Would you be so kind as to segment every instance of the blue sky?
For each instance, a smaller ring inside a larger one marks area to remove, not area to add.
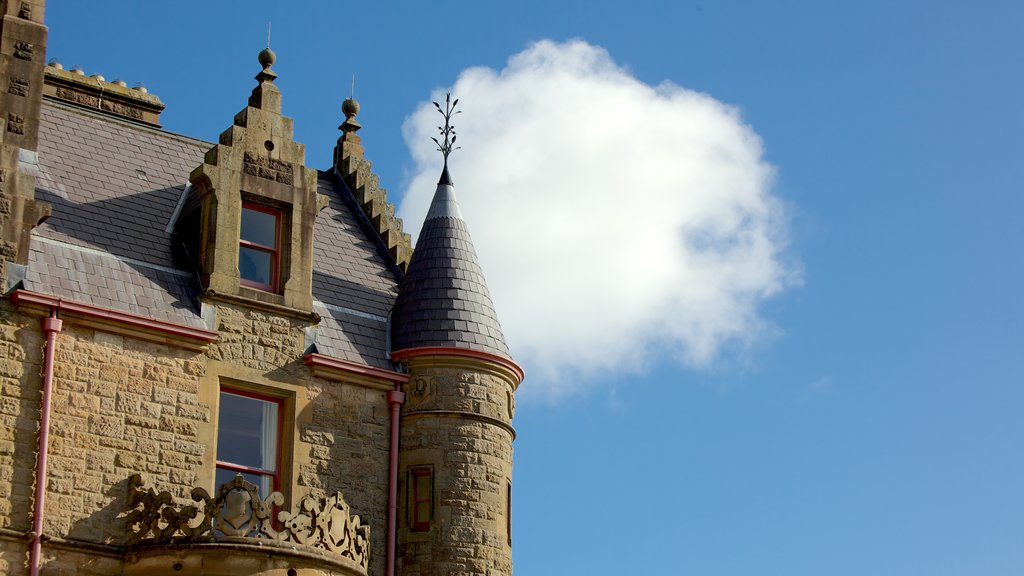
[[[627,87],[664,88],[706,95],[703,108],[750,158],[733,175],[752,186],[750,195],[733,196],[726,185],[714,198],[737,198],[741,220],[769,233],[773,253],[739,260],[742,269],[761,266],[749,289],[734,290],[730,274],[707,277],[726,281],[696,330],[671,333],[695,312],[678,302],[657,322],[609,326],[599,313],[567,318],[561,328],[611,336],[585,347],[557,349],[566,359],[614,343],[639,352],[589,372],[569,363],[545,373],[541,353],[532,353],[516,419],[514,557],[516,574],[879,575],[1015,575],[1024,572],[1024,357],[1022,146],[1024,127],[1024,8],[1013,2],[591,2],[314,3],[226,2],[155,4],[136,2],[49,4],[49,55],[93,73],[145,84],[166,103],[165,129],[211,140],[230,123],[251,89],[269,18],[285,107],[312,166],[327,167],[353,74],[367,154],[394,199],[413,212],[432,143],[416,142],[418,110],[439,91],[466,81],[466,69],[488,67],[498,77],[488,95],[515,96],[508,60],[547,39],[563,49],[575,38],[604,55],[605,70]],[[685,209],[694,190],[655,193],[646,184],[651,173],[670,175],[690,164],[660,161],[657,152],[673,145],[649,134],[625,91],[611,107],[631,114],[593,114],[593,139],[612,136],[631,161],[617,164],[615,154],[596,156],[588,173],[615,183],[626,172],[630,185],[615,191],[624,206],[641,205],[654,214],[678,198]],[[501,188],[473,174],[489,139],[508,136],[465,126],[464,163],[453,155],[453,175],[489,278],[503,275],[483,251],[491,240],[487,193]],[[672,269],[672,255],[658,246],[582,267],[598,297],[627,259],[649,270]],[[561,224],[543,220],[545,204],[561,197],[527,177],[522,200],[519,227],[525,232]],[[501,109],[509,125],[544,117],[535,145],[557,136],[562,116],[547,118],[533,94]],[[747,315],[707,355],[695,360],[693,339],[737,305]],[[571,187],[571,178],[525,159],[523,141],[499,140],[518,144],[498,159],[527,175]],[[594,231],[607,195],[567,196],[582,234]],[[604,234],[647,234],[653,225],[626,209]],[[578,286],[518,271],[554,297],[579,291]],[[537,299],[507,296],[504,308],[493,285],[502,317]],[[699,149],[716,134],[679,132]],[[650,282],[634,293],[642,304],[672,295],[649,296]],[[464,125],[485,103],[467,98]],[[550,156],[587,160],[575,147]],[[609,318],[627,302],[603,301]],[[521,350],[535,336],[515,328]],[[700,294],[682,281],[671,294]],[[561,260],[569,267],[579,253],[566,251]],[[770,180],[753,178],[760,168],[770,168]]]

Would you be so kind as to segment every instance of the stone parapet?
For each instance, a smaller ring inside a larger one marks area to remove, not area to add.
[[[101,75],[86,76],[82,70],[64,70],[60,64],[54,62],[45,67],[43,90],[43,96],[71,103],[160,128],[159,117],[165,106],[157,96],[150,94],[141,86],[130,88],[122,81],[107,82]]]

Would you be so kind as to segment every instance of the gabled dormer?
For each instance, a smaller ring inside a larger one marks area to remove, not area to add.
[[[317,171],[305,166],[305,147],[293,140],[293,119],[281,115],[281,91],[273,84],[277,76],[271,69],[276,57],[269,47],[258,55],[263,68],[256,76],[259,85],[253,90],[247,106],[235,116],[233,125],[220,135],[219,143],[207,152],[203,163],[190,174],[191,192],[176,226],[176,237],[198,275],[206,297],[274,307],[284,307],[294,312],[312,315],[313,228],[317,213],[328,204],[327,197],[317,194]]]

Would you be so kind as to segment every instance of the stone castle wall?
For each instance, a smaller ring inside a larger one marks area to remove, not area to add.
[[[306,495],[319,498],[341,491],[355,514],[371,527],[370,575],[383,575],[386,527],[388,412],[383,391],[311,377],[302,362],[304,321],[224,304],[216,308],[219,341],[198,352],[86,328],[67,320],[56,341],[44,534],[55,539],[44,543],[44,574],[114,574],[125,539],[124,513],[129,475],[141,472],[150,488],[169,491],[179,505],[194,504],[188,497],[194,485],[213,492],[218,391],[224,382],[282,396],[284,403],[284,465],[282,486],[287,487],[285,510]],[[39,317],[22,314],[5,300],[0,305],[0,574],[26,573],[28,541],[21,537],[31,528],[44,341]]]

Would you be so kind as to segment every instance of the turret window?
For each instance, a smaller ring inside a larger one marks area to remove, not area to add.
[[[418,466],[410,469],[409,479],[411,487],[410,494],[410,508],[411,514],[410,523],[413,531],[429,531],[432,512],[432,468],[428,466]]]
[[[239,258],[238,263],[241,285],[247,286],[276,293],[278,287],[280,260],[281,212],[271,208],[250,203],[245,203],[241,210]]]

